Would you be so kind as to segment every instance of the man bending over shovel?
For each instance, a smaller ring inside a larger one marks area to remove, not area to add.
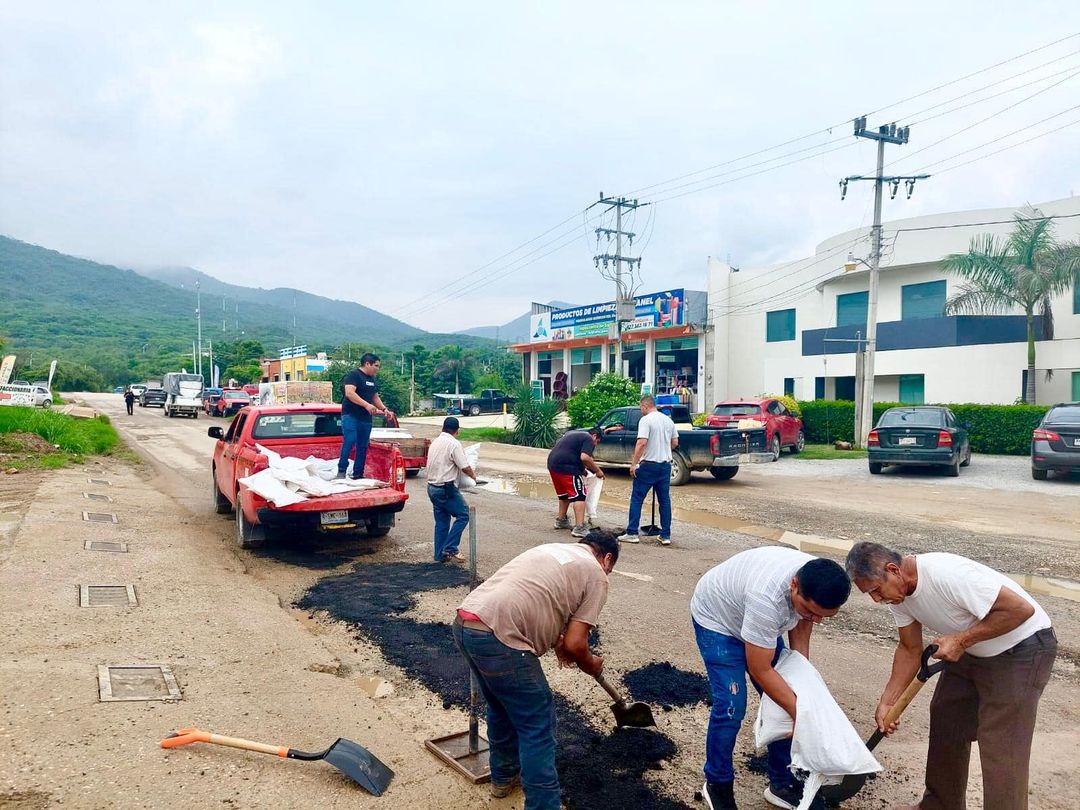
[[[690,606],[697,643],[708,673],[713,700],[707,734],[704,799],[709,810],[735,810],[733,752],[746,709],[746,671],[759,693],[763,691],[795,720],[797,696],[774,666],[784,646],[782,635],[787,632],[791,648],[808,658],[812,626],[836,614],[850,594],[850,581],[839,564],[787,547],[766,547],[740,552],[709,571],[697,583]],[[763,796],[771,805],[792,810],[801,802],[802,786],[791,773],[791,738],[772,742],[768,747],[769,786]],[[822,806],[820,796],[811,807]]]
[[[620,553],[614,533],[594,529],[576,544],[553,543],[534,547],[514,558],[473,591],[459,607],[453,630],[455,641],[477,678],[486,703],[492,796],[499,798],[509,795],[520,780],[525,794],[524,810],[560,810],[560,788],[555,763],[555,721],[553,697],[538,659],[553,647],[561,665],[575,665],[589,675],[597,676],[603,668],[603,658],[592,654],[587,643],[590,628],[596,625],[607,596],[608,578]]]
[[[856,543],[847,556],[847,571],[859,590],[888,605],[899,630],[899,642],[894,655],[892,671],[877,706],[875,720],[881,732],[892,734],[899,722],[885,726],[886,715],[919,670],[924,624],[936,633],[934,658],[951,662],[939,677],[930,706],[930,730],[924,794],[919,804],[901,806],[907,810],[964,810],[972,740],[979,742],[985,810],[1025,810],[1028,806],[1028,780],[1030,753],[1038,703],[1056,658],[1057,640],[1047,613],[1016,582],[984,565],[948,552],[904,556],[875,542]]]

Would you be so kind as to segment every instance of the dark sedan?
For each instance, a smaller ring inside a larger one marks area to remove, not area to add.
[[[1063,474],[1080,472],[1080,402],[1055,404],[1047,413],[1033,433],[1031,448],[1032,477],[1037,480],[1046,480],[1050,471]]]
[[[167,397],[167,392],[162,388],[148,388],[139,396],[139,403],[141,407],[147,407],[152,406],[164,408]]]
[[[959,422],[949,408],[938,406],[893,407],[883,413],[876,428],[870,432],[867,443],[870,474],[879,474],[886,465],[944,466],[949,476],[958,476],[960,467],[968,465],[972,457],[967,426]]]

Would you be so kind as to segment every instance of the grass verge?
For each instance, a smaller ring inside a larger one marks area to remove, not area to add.
[[[94,419],[78,419],[48,410],[16,406],[0,406],[0,434],[34,434],[50,446],[47,450],[41,442],[32,447],[19,442],[2,442],[6,453],[2,465],[19,469],[55,469],[71,463],[82,463],[85,455],[109,455],[128,452],[107,417],[101,416]]]
[[[460,428],[458,435],[458,439],[463,442],[480,442],[511,443],[511,431],[502,428],[492,427],[485,427],[483,428]]]
[[[867,458],[867,453],[866,449],[837,450],[832,445],[820,444],[807,444],[802,452],[793,457],[802,460],[823,460],[840,459]]]

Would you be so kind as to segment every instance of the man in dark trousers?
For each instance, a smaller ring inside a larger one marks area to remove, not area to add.
[[[460,421],[452,415],[444,419],[441,433],[429,446],[427,463],[428,497],[433,506],[434,524],[434,559],[438,562],[464,563],[466,559],[459,551],[460,539],[469,522],[469,510],[457,486],[459,473],[476,480],[476,474],[469,464],[457,435]]]
[[[1029,763],[1038,704],[1057,654],[1057,640],[1047,612],[1013,580],[982,564],[954,554],[940,552],[903,555],[878,543],[860,542],[853,547],[847,556],[847,570],[856,586],[878,603],[886,603],[899,630],[890,678],[883,689],[874,717],[879,730],[891,735],[899,723],[885,724],[886,716],[918,671],[924,642],[923,626],[935,633],[933,658],[951,662],[938,679],[930,705],[930,724],[924,795],[917,805],[903,805],[897,810],[965,810],[971,743],[977,740],[982,772],[985,810],[1028,810]]]
[[[607,596],[608,577],[618,558],[620,548],[613,532],[594,530],[576,544],[551,543],[531,548],[504,565],[466,598],[458,610],[453,630],[455,641],[475,674],[487,704],[487,726],[490,748],[491,794],[498,799],[509,795],[520,781],[525,794],[524,810],[560,810],[560,788],[555,762],[555,721],[553,697],[539,659],[553,647],[562,666],[575,666],[593,677],[603,670],[603,658],[592,654],[587,643],[590,629],[596,625]]]
[[[126,407],[127,415],[133,415],[133,408],[135,397],[134,392],[128,387],[126,387],[123,395]]]
[[[587,492],[584,482],[584,476],[586,469],[594,473],[598,479],[604,479],[604,474],[593,460],[592,453],[600,438],[600,429],[594,428],[587,431],[583,430],[568,431],[554,446],[547,456],[547,466],[559,503],[554,529],[572,529],[572,534],[576,539],[587,536],[588,528],[585,524],[585,511]],[[575,521],[572,526],[567,511],[572,507]]]
[[[359,368],[350,372],[343,377],[342,426],[343,442],[338,464],[337,478],[345,478],[350,455],[355,447],[355,457],[352,476],[354,480],[363,478],[369,441],[372,428],[372,415],[388,413],[379,395],[376,379],[381,362],[377,355],[369,352],[362,355]]]

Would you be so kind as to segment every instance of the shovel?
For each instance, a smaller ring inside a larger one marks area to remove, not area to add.
[[[652,489],[651,510],[651,524],[640,528],[639,534],[650,537],[658,536],[661,532],[661,527],[656,524],[656,491]]]
[[[614,715],[617,727],[637,727],[642,728],[656,726],[650,706],[642,702],[637,702],[627,705],[626,701],[602,675],[593,676],[615,702],[610,706]]]
[[[883,725],[887,727],[896,721],[930,678],[946,667],[948,662],[942,661],[931,665],[929,661],[932,654],[938,650],[937,645],[930,644],[926,647],[921,656],[920,667],[916,676],[886,715]],[[837,804],[852,797],[864,786],[869,774],[852,774],[844,777],[840,784],[821,787],[820,794],[828,803]],[[886,735],[881,731],[876,729],[866,743],[868,749],[872,751]]]
[[[204,742],[306,761],[321,760],[328,762],[375,796],[381,796],[395,775],[388,767],[363,747],[352,741],[340,738],[325,750],[317,753],[307,752],[280,746],[275,746],[211,733],[194,728],[183,728],[160,742],[162,748],[170,749],[197,742]]]

